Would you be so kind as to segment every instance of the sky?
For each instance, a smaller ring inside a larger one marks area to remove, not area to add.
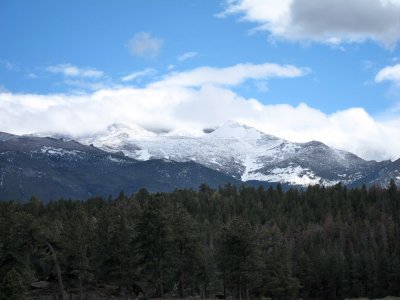
[[[79,135],[100,130],[113,123],[121,123],[131,126],[137,125],[157,132],[174,131],[178,134],[201,135],[204,128],[214,128],[228,120],[234,120],[297,143],[318,140],[334,147],[354,152],[363,158],[379,160],[400,158],[400,0],[117,0],[34,0],[0,0],[0,131],[21,134],[37,132],[57,132]]]

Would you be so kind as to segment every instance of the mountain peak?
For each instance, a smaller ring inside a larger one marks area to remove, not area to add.
[[[229,120],[217,128],[212,132],[207,135],[214,138],[224,138],[244,140],[258,140],[264,138],[273,139],[277,139],[276,137],[268,135],[254,128],[240,123],[232,120]]]
[[[109,125],[106,128],[107,131],[111,131],[122,130],[130,129],[131,128],[126,125],[121,123],[113,123]]]
[[[135,139],[145,137],[152,136],[156,135],[154,133],[143,128],[137,125],[129,126],[126,125],[121,123],[114,123],[106,127],[105,132],[107,136],[119,136],[127,138],[133,138]]]
[[[243,127],[252,128],[242,123],[236,122],[238,121],[231,120],[227,120],[227,121],[223,123],[220,127],[233,127],[231,128]]]

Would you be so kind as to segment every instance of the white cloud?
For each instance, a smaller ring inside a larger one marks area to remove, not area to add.
[[[306,75],[310,70],[306,68],[300,68],[290,65],[282,65],[266,63],[257,65],[253,64],[239,64],[229,67],[224,68],[204,67],[200,67],[189,71],[174,73],[165,76],[163,80],[154,84],[156,86],[168,86],[173,85],[191,87],[199,87],[207,84],[232,86],[240,84],[249,79],[267,79],[275,77],[278,78],[292,78]]]
[[[396,64],[398,65],[390,66],[386,67],[379,71],[375,78],[375,82],[390,81],[399,84],[400,84],[400,64]]]
[[[189,59],[194,58],[199,53],[195,52],[185,52],[187,53],[183,53],[183,54],[177,57],[178,61],[182,62]]]
[[[100,78],[104,76],[104,72],[101,71],[93,68],[80,68],[76,66],[69,64],[57,64],[59,65],[50,66],[46,68],[47,71],[56,74],[61,74],[65,76],[66,77],[73,77],[92,78]]]
[[[129,125],[137,124],[148,129],[186,130],[195,135],[202,134],[202,129],[214,127],[228,120],[235,120],[255,127],[263,131],[292,141],[303,142],[314,140],[319,140],[337,148],[351,151],[365,158],[382,160],[389,158],[396,159],[400,157],[400,116],[394,114],[386,119],[375,119],[362,108],[351,108],[331,114],[327,114],[305,104],[294,106],[285,104],[277,105],[266,105],[255,99],[242,97],[228,87],[249,78],[257,80],[261,77],[282,76],[281,72],[266,70],[261,66],[261,71],[253,65],[239,65],[229,68],[201,68],[182,73],[175,73],[143,88],[122,88],[104,89],[82,95],[47,95],[0,93],[0,130],[16,133],[24,133],[53,131],[77,134],[99,130],[114,122],[120,122]],[[280,71],[287,75],[287,69],[272,68]],[[219,76],[227,76],[228,80],[221,80]],[[239,75],[234,76],[230,73],[236,70]],[[205,75],[214,75],[205,81]],[[294,73],[300,76],[302,72]]]
[[[157,57],[162,47],[164,42],[162,39],[151,36],[151,34],[146,32],[139,32],[141,33],[136,33],[133,37],[129,42],[128,47],[131,54],[135,56],[150,57]]]
[[[400,37],[400,24],[399,20],[400,10],[400,0],[394,0],[280,0],[226,0],[226,10],[219,16],[240,15],[242,20],[257,23],[257,29],[267,31],[275,38],[291,40],[303,40],[323,42],[337,45],[344,42],[359,42],[369,39],[383,44],[388,47],[393,47]]]
[[[147,68],[143,70],[131,73],[121,78],[121,81],[126,82],[136,80],[142,77],[151,76],[157,73],[157,72],[155,69],[151,68]]]
[[[274,0],[226,0],[227,5],[226,10],[219,16],[225,16],[233,14],[241,14],[244,21],[256,22],[260,24],[263,28],[271,31],[274,33],[284,33],[289,22],[290,14],[290,10],[293,0],[282,0],[278,1]]]

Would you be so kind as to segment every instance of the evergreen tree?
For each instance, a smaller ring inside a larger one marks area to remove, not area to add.
[[[153,198],[151,198],[147,206],[140,217],[136,227],[137,235],[134,242],[136,249],[135,254],[138,256],[141,274],[146,281],[145,283],[150,285],[148,289],[150,293],[164,298],[165,284],[166,278],[165,278],[167,263],[167,253],[170,249],[170,244],[168,238],[168,222],[164,206],[164,197],[162,194],[158,194]],[[154,288],[153,292],[151,292],[151,288]]]
[[[175,203],[173,211],[170,215],[171,229],[171,237],[170,237],[173,254],[178,273],[179,291],[179,296],[184,299],[185,295],[185,289],[190,283],[193,287],[196,283],[199,272],[200,254],[200,245],[194,221],[187,212],[185,208],[182,207],[180,203]]]
[[[254,229],[247,222],[240,218],[235,218],[226,226],[222,229],[219,253],[219,264],[223,274],[224,285],[232,289],[236,299],[249,299],[255,287],[259,286],[258,284],[259,276],[260,254]]]

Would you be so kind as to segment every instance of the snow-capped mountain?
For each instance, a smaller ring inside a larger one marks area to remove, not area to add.
[[[0,201],[13,199],[26,200],[33,196],[38,197],[43,200],[57,199],[62,197],[78,199],[86,199],[92,196],[100,196],[117,195],[122,190],[128,193],[135,192],[144,187],[151,191],[169,191],[179,188],[196,188],[203,183],[216,188],[227,183],[236,184],[241,182],[227,175],[193,162],[176,162],[161,160],[138,161],[117,153],[110,153],[91,146],[86,146],[74,141],[44,137],[12,135],[0,132]]]
[[[229,121],[213,131],[199,137],[179,136],[164,134],[156,134],[139,127],[132,128],[119,124],[113,124],[103,131],[90,136],[78,137],[78,141],[84,144],[92,145],[109,152],[121,152],[128,157],[140,160],[159,159],[166,159],[178,162],[184,162],[193,161],[215,170],[220,171],[242,181],[255,181],[282,182],[294,185],[301,185],[318,184],[331,185],[339,182],[350,184],[362,178],[391,163],[385,162],[366,161],[349,152],[331,148],[322,143],[314,141],[306,143],[295,143],[264,133],[253,128],[233,121]]]
[[[365,184],[386,186],[392,178],[400,185],[400,160],[379,162],[364,160],[351,153],[331,148],[321,142],[293,143],[235,122],[229,122],[198,137],[170,134],[157,134],[139,127],[130,127],[119,124],[115,124],[96,134],[74,138],[58,134],[52,134],[55,138],[40,135],[19,136],[0,132],[0,200],[9,199],[27,199],[34,194],[42,199],[54,199],[60,197],[84,199],[93,195],[103,195],[116,194],[123,190],[129,193],[134,192],[143,187],[153,191],[165,191],[177,188],[196,188],[203,183],[215,187],[229,183],[248,186],[271,185],[281,182],[288,186],[305,186],[315,184],[331,185],[340,182],[353,187]]]
[[[121,152],[129,157],[141,160],[147,160],[150,158],[147,152],[138,147],[136,143],[142,140],[145,140],[156,137],[155,133],[146,130],[138,126],[133,127],[129,127],[122,124],[112,124],[103,131],[93,135],[84,136],[77,139],[80,142],[87,145],[93,145],[106,151],[111,152]]]
[[[200,137],[174,136],[166,135],[134,134],[129,134],[129,130],[126,126],[120,125],[115,125],[110,126],[104,131],[89,137],[78,138],[78,141],[85,144],[91,144],[106,151],[122,152],[129,157],[141,160],[160,158],[181,162],[186,161],[194,161],[216,170],[222,171],[225,173],[240,179],[248,174],[255,166],[254,158],[261,156],[267,153],[268,150],[280,144],[284,141],[275,137],[267,135],[252,128],[233,122],[228,122],[210,133]],[[249,178],[242,178],[246,180]]]

